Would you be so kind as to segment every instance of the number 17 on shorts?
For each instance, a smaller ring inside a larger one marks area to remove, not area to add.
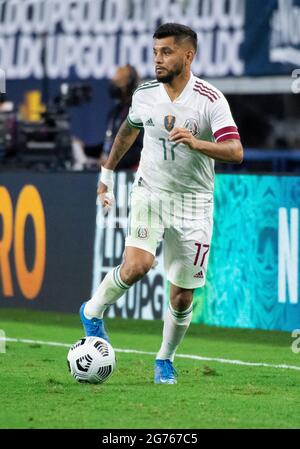
[[[205,277],[206,269],[208,261],[208,255],[210,247],[210,245],[208,244],[204,244],[197,242],[195,242],[196,253],[195,255],[194,262],[193,264],[197,271],[194,275],[193,277],[196,279],[203,279],[204,281]]]

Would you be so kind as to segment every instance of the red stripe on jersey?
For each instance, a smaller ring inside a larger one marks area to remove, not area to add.
[[[214,134],[215,139],[218,140],[218,138],[224,134],[229,133],[234,133],[239,134],[238,131],[237,127],[233,126],[229,126],[222,128],[216,131]]]
[[[193,88],[194,91],[199,93],[199,94],[207,97],[212,102],[214,102],[214,98],[208,94],[208,93],[201,90],[199,89],[201,88]]]
[[[212,89],[207,87],[208,86],[206,86],[201,82],[197,81],[195,82],[196,86],[196,87],[201,88],[206,91],[206,92],[210,94],[217,100],[219,97],[218,93]]]
[[[223,135],[217,139],[217,141],[218,143],[226,140],[233,139],[240,140],[240,137],[238,133],[227,133]]]

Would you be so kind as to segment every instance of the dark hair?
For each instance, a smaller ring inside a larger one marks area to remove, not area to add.
[[[181,40],[185,38],[189,38],[190,42],[193,46],[197,52],[197,33],[187,26],[181,24],[175,23],[165,23],[158,27],[153,36],[154,39],[161,39],[167,37],[174,37],[176,41]]]

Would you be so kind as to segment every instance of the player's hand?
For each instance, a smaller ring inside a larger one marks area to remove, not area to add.
[[[170,132],[169,136],[169,140],[175,143],[181,143],[186,145],[190,147],[191,150],[197,149],[197,140],[190,131],[186,128],[175,128]]]
[[[101,178],[98,184],[97,195],[97,204],[102,206],[104,215],[108,213],[112,206],[115,200],[114,193],[114,185],[113,172],[112,170],[108,170],[102,167],[101,174]]]
[[[109,192],[107,186],[101,182],[100,182],[98,186],[97,193],[98,197],[97,198],[97,204],[102,206],[103,207],[103,211],[105,215],[108,213],[112,206],[115,200],[115,198],[113,192]]]

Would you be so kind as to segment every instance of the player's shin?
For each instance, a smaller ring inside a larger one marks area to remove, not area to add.
[[[155,359],[165,360],[167,359],[173,362],[176,350],[179,345],[183,339],[192,319],[192,304],[188,309],[184,311],[178,312],[172,308],[170,303],[165,316],[164,322],[163,333],[163,338],[161,347]]]
[[[94,294],[90,300],[86,302],[84,310],[84,314],[86,318],[90,319],[94,317],[102,319],[104,312],[109,306],[113,304],[122,296],[123,296],[130,287],[129,285],[125,284],[121,278],[120,273],[120,266],[117,266],[106,275]]]

